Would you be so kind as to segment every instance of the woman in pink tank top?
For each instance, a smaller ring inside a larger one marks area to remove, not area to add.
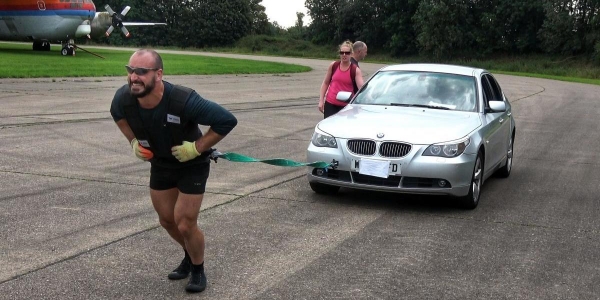
[[[339,46],[340,61],[335,61],[330,64],[320,90],[319,110],[324,114],[324,119],[340,111],[347,103],[336,100],[337,93],[342,91],[355,92],[354,83],[356,83],[356,87],[359,88],[363,85],[364,81],[360,69],[355,65],[351,64],[352,44],[350,41],[346,41]],[[355,77],[353,82],[352,77],[352,69],[355,69]]]

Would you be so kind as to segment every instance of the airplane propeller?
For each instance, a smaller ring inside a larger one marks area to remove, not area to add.
[[[120,28],[124,35],[128,38],[130,37],[130,34],[123,24],[123,19],[130,9],[130,6],[126,6],[120,14],[113,11],[109,5],[108,4],[104,6],[106,10],[107,11],[111,18],[111,22],[112,22],[111,26],[107,29],[106,34],[107,38],[111,34],[115,27]]]

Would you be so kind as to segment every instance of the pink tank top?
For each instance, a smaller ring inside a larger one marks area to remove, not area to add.
[[[346,71],[342,71],[339,67],[334,73],[327,92],[326,97],[326,101],[334,105],[339,106],[346,106],[348,102],[341,102],[336,99],[337,93],[341,91],[353,92],[354,89],[351,77],[350,67]]]

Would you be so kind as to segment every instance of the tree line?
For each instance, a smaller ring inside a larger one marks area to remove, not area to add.
[[[543,53],[562,55],[585,55],[600,62],[600,0],[306,0],[305,4],[312,22],[307,25],[303,23],[303,14],[298,12],[295,26],[283,29],[276,23],[269,22],[261,0],[160,0],[154,1],[132,0],[109,2],[116,12],[126,5],[133,7],[125,19],[129,21],[149,21],[166,22],[169,26],[145,27],[135,28],[133,42],[139,45],[187,47],[215,47],[232,45],[246,35],[286,35],[324,45],[336,45],[347,39],[354,41],[359,40],[366,42],[370,48],[386,52],[394,56],[423,55],[435,58],[480,57],[499,54],[512,55]],[[110,38],[107,43],[117,44],[124,43],[123,38]]]

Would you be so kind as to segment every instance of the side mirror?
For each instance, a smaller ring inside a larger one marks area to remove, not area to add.
[[[341,91],[337,93],[336,100],[340,101],[345,102],[349,101],[351,96],[352,96],[352,92]]]
[[[489,101],[489,106],[491,111],[494,112],[502,112],[506,111],[506,103],[503,101]]]

